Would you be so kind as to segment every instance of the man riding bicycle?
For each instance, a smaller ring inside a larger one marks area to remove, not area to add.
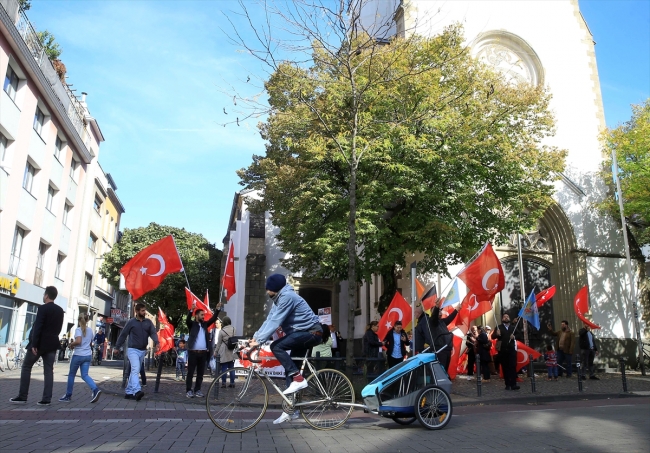
[[[254,335],[249,344],[252,348],[259,343],[265,343],[280,326],[285,334],[282,338],[274,341],[270,347],[277,360],[284,366],[287,383],[287,389],[282,393],[289,395],[307,387],[308,384],[287,352],[289,349],[294,357],[304,357],[308,349],[322,342],[322,328],[318,317],[303,298],[296,294],[293,287],[286,283],[286,277],[280,274],[273,274],[267,278],[265,287],[267,295],[271,298],[273,305],[266,320]],[[289,419],[290,414],[284,414],[276,422],[280,423]]]

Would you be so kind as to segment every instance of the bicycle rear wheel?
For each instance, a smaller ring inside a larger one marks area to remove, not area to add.
[[[13,349],[11,349],[7,354],[7,367],[9,370],[13,370],[16,368],[15,353]]]
[[[353,407],[345,404],[355,404],[355,393],[351,382],[342,372],[331,369],[323,369],[307,378],[308,387],[302,391],[300,410],[302,416],[309,425],[320,430],[329,430],[338,428],[344,424],[350,417]]]
[[[266,412],[268,405],[268,391],[264,381],[258,374],[247,368],[238,367],[219,374],[213,381],[209,389],[206,400],[206,409],[210,418],[215,425],[222,430],[231,433],[241,433],[253,428],[262,418]],[[230,387],[230,373],[233,369],[236,375],[234,387]],[[222,388],[221,378],[226,377],[226,388]]]

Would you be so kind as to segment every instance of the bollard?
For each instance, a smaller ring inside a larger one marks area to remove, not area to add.
[[[482,396],[482,379],[481,370],[480,353],[479,355],[477,352],[475,361],[476,367],[477,381],[476,379],[477,385],[477,396],[480,397]]]
[[[533,356],[529,355],[529,365],[531,373],[530,372],[531,382],[531,389],[532,393],[536,393],[536,383],[532,357]]]
[[[628,392],[627,385],[626,375],[625,370],[625,364],[626,360],[624,356],[619,357],[619,361],[621,372],[622,382],[623,388],[623,392],[626,393]]]
[[[578,353],[577,358],[576,365],[578,377],[578,386],[579,392],[583,392],[583,386],[582,379],[583,371],[581,367],[580,356]]]

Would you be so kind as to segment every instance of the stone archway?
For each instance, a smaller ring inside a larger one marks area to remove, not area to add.
[[[582,285],[587,283],[586,272],[586,252],[578,249],[573,227],[563,210],[557,203],[553,203],[545,212],[543,216],[539,221],[537,229],[524,235],[522,242],[522,252],[525,272],[530,274],[525,277],[526,281],[535,281],[536,277],[528,272],[534,269],[538,272],[544,267],[548,269],[548,282],[556,286],[556,293],[552,301],[550,317],[556,330],[562,320],[567,320],[574,331],[578,330],[578,323],[573,308],[573,298]],[[504,264],[504,271],[508,266],[509,261],[517,261],[516,235],[512,235],[510,242],[497,248],[497,253]],[[545,330],[543,324],[540,329]],[[527,290],[533,289],[525,286]],[[518,263],[516,267],[518,273]]]

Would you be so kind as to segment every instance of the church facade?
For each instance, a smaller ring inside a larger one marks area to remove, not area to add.
[[[414,33],[432,36],[453,23],[463,24],[467,44],[475,57],[512,77],[514,82],[525,82],[547,87],[552,94],[551,108],[556,118],[556,134],[547,143],[568,150],[565,169],[556,184],[554,203],[539,221],[537,229],[522,237],[525,293],[555,285],[557,289],[554,299],[541,309],[541,332],[531,332],[531,341],[538,346],[550,340],[546,335],[546,321],[557,327],[565,319],[575,332],[582,326],[573,311],[573,298],[582,286],[588,285],[590,293],[590,319],[603,327],[597,332],[601,345],[601,360],[613,366],[621,353],[633,359],[636,347],[633,308],[622,233],[619,225],[596,210],[593,205],[604,198],[608,189],[597,174],[604,160],[598,138],[606,126],[596,61],[594,38],[581,14],[577,0],[545,1],[443,1],[371,0],[364,3],[361,24],[371,30],[373,25],[391,23],[391,35]],[[235,242],[237,292],[225,307],[239,333],[252,334],[270,309],[264,294],[264,278],[274,272],[290,273],[280,265],[284,254],[274,245],[275,229],[268,216],[254,215],[247,210],[245,198],[256,194],[243,192],[235,195],[228,233],[224,239],[224,251]],[[294,273],[291,280],[314,309],[331,307],[333,322],[344,335],[348,319],[347,282],[308,281]],[[489,313],[479,322],[493,325],[503,312],[516,313],[521,305],[519,269],[516,234],[509,243],[494,245],[506,273],[506,287],[495,304],[494,313]],[[382,286],[379,276],[359,287],[355,321],[355,337],[361,337],[368,321],[379,318],[376,308]],[[408,262],[398,286],[409,302],[411,293]],[[644,331],[642,309],[639,305],[641,335]],[[449,279],[437,279],[445,287]]]

